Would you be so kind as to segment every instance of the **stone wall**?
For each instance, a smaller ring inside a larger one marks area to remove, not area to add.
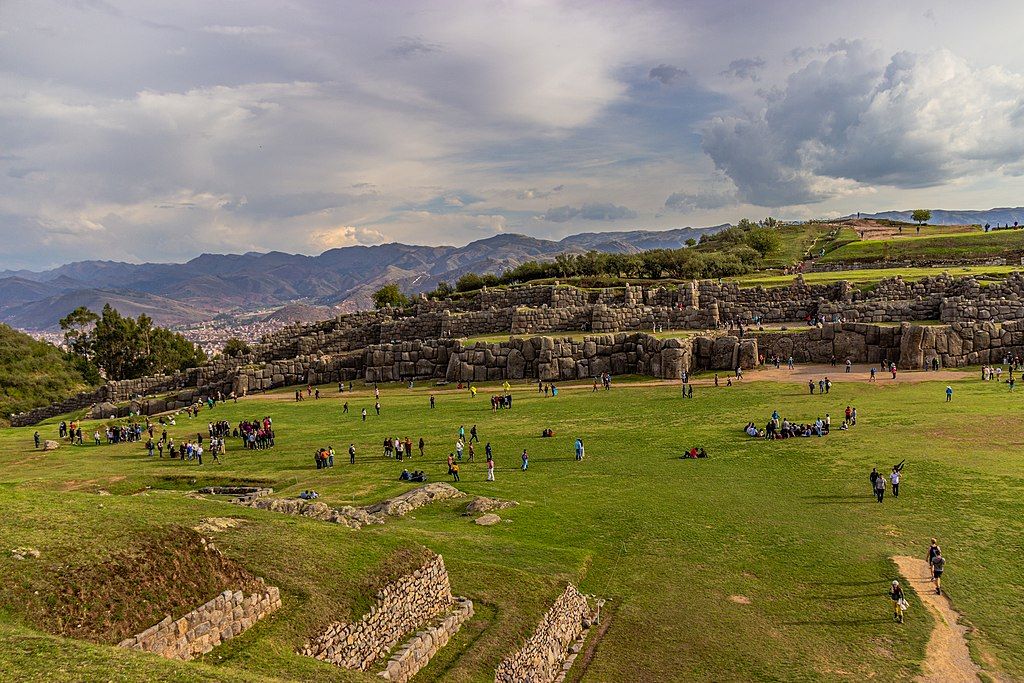
[[[212,600],[176,620],[169,615],[159,623],[134,636],[119,643],[121,647],[154,653],[168,658],[189,661],[208,652],[218,645],[241,634],[261,619],[282,606],[278,587],[266,586],[263,590],[246,595],[241,591],[225,591]]]
[[[521,648],[501,662],[495,673],[495,683],[552,683],[562,673],[562,662],[565,658],[569,647],[582,633],[585,621],[589,619],[590,609],[586,599],[571,583],[543,617],[535,631]]]
[[[378,592],[376,605],[357,622],[334,622],[299,650],[300,654],[313,657],[349,669],[367,670],[407,636],[425,623],[452,608],[454,602],[446,569],[442,557],[438,555],[414,572],[387,585]]]
[[[474,613],[473,603],[465,598],[455,598],[455,609],[434,624],[414,634],[408,641],[397,648],[388,661],[383,671],[378,674],[383,679],[397,683],[405,683],[414,677],[449,640]]]

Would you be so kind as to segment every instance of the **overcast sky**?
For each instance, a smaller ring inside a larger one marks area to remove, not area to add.
[[[0,0],[0,267],[43,267],[86,258],[176,262],[204,252],[282,251],[316,253],[332,247],[393,241],[457,245],[505,231],[557,239],[572,232],[709,225],[770,215],[799,218],[914,207],[965,209],[1024,204],[1024,2],[763,1],[635,2],[389,2],[181,0]]]

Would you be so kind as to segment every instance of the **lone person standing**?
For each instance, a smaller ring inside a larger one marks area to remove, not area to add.
[[[951,386],[947,385],[946,389],[945,390],[946,398],[946,402],[951,402],[952,400],[953,390]]]
[[[876,477],[874,481],[874,490],[878,503],[882,503],[883,501],[885,490],[886,480],[884,476],[879,474]]]

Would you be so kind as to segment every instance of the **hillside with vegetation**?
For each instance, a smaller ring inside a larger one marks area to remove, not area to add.
[[[0,324],[0,423],[6,424],[6,419],[10,414],[49,404],[58,401],[75,392],[86,389],[98,380],[98,375],[87,376],[73,357],[50,343],[39,341],[4,324]]]

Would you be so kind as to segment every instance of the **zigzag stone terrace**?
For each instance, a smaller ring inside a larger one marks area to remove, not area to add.
[[[173,375],[112,382],[47,407],[11,416],[13,426],[26,426],[66,412],[93,407],[93,417],[153,414],[181,408],[209,395],[240,395],[286,386],[361,380],[379,382],[416,380],[479,381],[538,379],[547,381],[585,379],[604,372],[640,374],[662,379],[677,379],[683,370],[729,370],[754,367],[761,356],[793,356],[797,362],[828,362],[832,357],[856,363],[890,361],[902,369],[920,369],[936,359],[945,368],[987,362],[1009,355],[1024,355],[1024,275],[1014,273],[1001,282],[984,285],[974,278],[939,275],[908,283],[897,276],[862,291],[845,282],[809,286],[799,275],[789,286],[743,288],[735,283],[693,281],[670,287],[626,287],[590,290],[560,284],[487,289],[460,300],[431,301],[422,297],[409,309],[355,313],[316,323],[292,326],[264,338],[247,357],[221,359]],[[804,323],[810,318],[843,321],[800,330],[749,332],[752,319],[768,324]],[[468,336],[508,334],[510,339],[499,342],[468,342]],[[657,329],[684,331],[679,338],[660,339],[642,331]],[[742,338],[727,331],[731,322],[743,322],[748,331]],[[589,331],[582,340],[557,337],[557,332]]]

